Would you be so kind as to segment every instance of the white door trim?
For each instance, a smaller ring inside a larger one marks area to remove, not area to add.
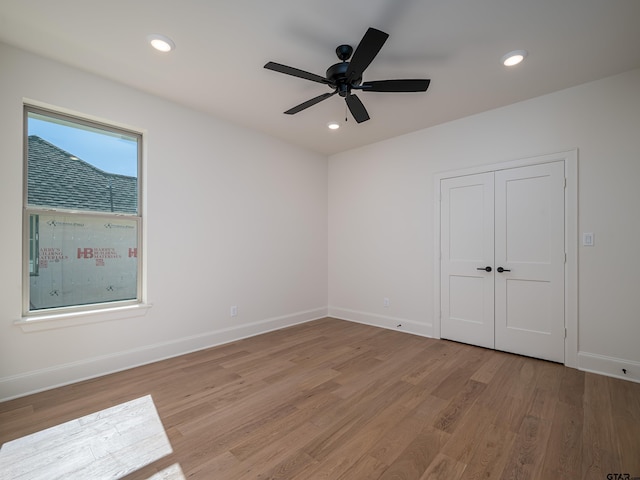
[[[434,175],[434,304],[433,338],[441,338],[441,312],[440,267],[441,247],[440,243],[441,231],[440,204],[441,195],[440,184],[443,179],[520,167],[560,161],[564,162],[566,183],[565,194],[565,250],[566,254],[565,273],[565,326],[566,330],[565,347],[565,365],[574,368],[578,368],[578,235],[578,151],[576,149],[567,151],[487,165],[468,168],[460,170],[443,172]]]

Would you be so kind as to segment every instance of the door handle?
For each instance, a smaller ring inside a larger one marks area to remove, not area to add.
[[[497,270],[499,273],[508,272],[512,271],[509,269],[504,269],[503,267],[498,267]]]
[[[479,270],[483,270],[487,272],[491,272],[492,271],[492,267],[491,266],[488,266],[484,267],[480,267],[476,269]]]

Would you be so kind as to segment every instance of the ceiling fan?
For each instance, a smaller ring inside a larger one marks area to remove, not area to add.
[[[363,73],[377,55],[390,35],[374,28],[369,28],[363,37],[355,51],[350,45],[341,45],[336,48],[336,53],[341,62],[333,65],[327,69],[325,77],[311,73],[292,67],[273,62],[265,63],[264,68],[326,85],[333,89],[333,92],[323,94],[302,103],[284,112],[290,115],[295,114],[337,94],[345,98],[346,104],[357,123],[361,123],[370,119],[367,111],[362,102],[351,90],[357,90],[373,92],[425,92],[430,84],[430,79],[409,79],[385,80],[362,82]]]

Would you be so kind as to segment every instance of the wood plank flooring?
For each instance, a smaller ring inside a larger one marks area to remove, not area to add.
[[[456,479],[571,479],[606,480],[608,474],[628,473],[630,478],[640,477],[640,384],[577,371],[552,363],[441,340],[435,340],[328,318],[15,400],[0,403],[0,444],[148,394],[152,397],[173,449],[173,453],[125,477],[129,480],[148,479],[178,465],[187,479],[387,480]]]
[[[3,444],[0,449],[0,478],[39,480],[104,479],[121,478],[173,452],[151,397],[147,395],[61,424]]]

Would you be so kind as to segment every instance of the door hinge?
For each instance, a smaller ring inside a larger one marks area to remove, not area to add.
[[[567,180],[565,176],[564,181],[564,187],[566,190],[567,184]]]
[[[566,340],[567,336],[567,329],[565,326],[564,331],[564,337]]]
[[[566,265],[567,261],[567,254],[565,251],[564,258],[564,262]]]

